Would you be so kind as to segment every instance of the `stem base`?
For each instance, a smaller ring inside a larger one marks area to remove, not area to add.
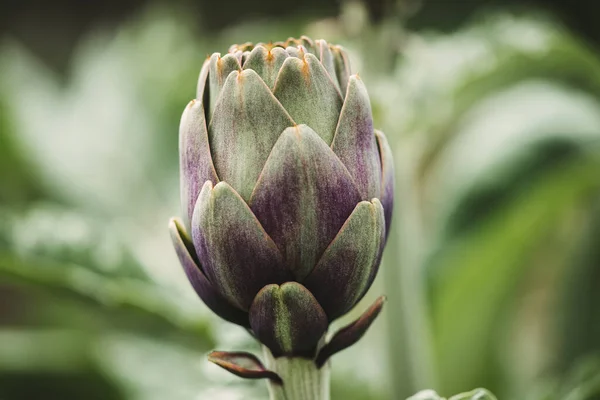
[[[270,400],[330,400],[330,368],[328,363],[319,369],[313,360],[297,357],[284,357],[274,358],[268,348],[264,347],[263,348],[267,368],[276,373],[283,379],[283,385],[278,384],[270,381],[269,386]]]

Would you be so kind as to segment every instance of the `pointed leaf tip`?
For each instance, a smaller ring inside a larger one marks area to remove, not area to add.
[[[361,199],[365,200],[375,197],[380,198],[382,169],[376,135],[374,134],[373,121],[370,100],[364,84],[356,74],[349,78],[345,99],[338,122],[335,135],[331,147],[347,168],[354,179],[361,194]]]
[[[380,296],[357,320],[350,324],[339,330],[325,346],[320,351],[315,361],[318,368],[322,367],[331,356],[353,345],[364,335],[381,311],[386,300],[386,296]]]
[[[282,379],[274,372],[266,369],[258,358],[251,353],[243,352],[233,352],[213,351],[208,356],[208,360],[235,375],[247,379],[268,379],[277,384],[283,384]]]
[[[298,52],[297,48],[290,48],[286,49],[292,56],[285,59],[280,70],[275,82],[273,93],[297,124],[305,124],[315,131],[329,146],[333,139],[343,103],[343,98],[324,67],[316,56],[308,53],[301,58],[293,52]]]

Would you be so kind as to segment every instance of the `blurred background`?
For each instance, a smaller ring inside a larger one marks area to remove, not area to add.
[[[369,90],[377,127],[386,132],[395,153],[397,184],[394,223],[378,279],[365,300],[335,327],[357,316],[381,292],[389,299],[382,315],[359,344],[333,358],[332,399],[402,399],[429,387],[445,396],[485,386],[503,400],[600,400],[600,52],[600,6],[591,1],[445,0],[305,1],[122,0],[84,1],[3,0],[0,6],[0,400],[75,399],[128,400],[261,399],[268,397],[264,382],[243,381],[205,361],[211,349],[260,351],[243,329],[220,320],[194,295],[175,257],[167,231],[168,217],[179,214],[178,128],[181,111],[194,95],[198,72],[207,54],[226,51],[230,43],[279,40],[303,34],[343,44],[350,52],[354,72],[360,72]]]

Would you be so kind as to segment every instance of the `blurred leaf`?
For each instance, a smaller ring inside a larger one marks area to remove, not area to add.
[[[56,399],[73,400],[82,398],[104,400],[122,399],[137,400],[182,400],[212,398],[239,400],[250,398],[264,398],[267,390],[263,385],[236,380],[221,378],[221,374],[206,361],[205,354],[162,341],[151,340],[146,337],[109,331],[92,335],[71,330],[34,330],[0,329],[0,395],[2,399],[11,400]]]
[[[407,399],[408,400],[444,400],[443,398],[438,395],[435,391],[431,390],[424,390]]]
[[[37,202],[30,204],[27,210],[17,210],[10,208],[0,208],[3,223],[0,227],[0,237],[6,244],[7,249],[25,259],[31,258],[49,261],[83,265],[105,276],[114,276],[139,279],[149,281],[148,275],[132,254],[120,232],[104,220],[86,215],[71,208],[48,202]]]
[[[600,144],[600,58],[581,41],[559,27],[554,21],[498,14],[487,17],[452,35],[412,35],[391,86],[389,78],[381,79],[373,97],[374,108],[396,151],[398,179],[397,198],[401,273],[388,287],[392,291],[400,284],[403,292],[395,309],[405,309],[392,324],[392,337],[407,337],[406,367],[396,365],[394,369],[406,370],[415,375],[407,385],[440,387],[447,392],[455,392],[479,385],[486,385],[501,395],[515,389],[505,380],[512,367],[498,359],[500,338],[510,321],[502,319],[514,299],[515,289],[533,269],[533,256],[542,250],[542,243],[577,211],[589,212],[590,199],[600,192],[598,179]],[[433,351],[439,383],[418,360],[429,359],[429,346]],[[565,254],[578,238],[568,236],[555,252]],[[431,308],[427,318],[418,317],[410,310],[422,310]],[[532,377],[542,370],[528,370]],[[423,279],[427,296],[422,296]]]
[[[435,226],[439,224],[440,228],[436,233],[442,241],[465,232],[469,229],[477,226],[478,222],[520,195],[520,191],[546,174],[559,169],[572,160],[600,150],[600,103],[593,98],[554,85],[537,82],[525,82],[482,99],[462,120],[460,130],[454,133],[454,138],[439,155],[429,174],[425,177],[424,192],[434,208],[428,217]],[[446,196],[443,203],[437,199],[441,192]]]
[[[99,338],[97,343],[102,363],[116,380],[126,388],[131,400],[161,400],[218,399],[229,400],[260,399],[268,397],[265,382],[243,380],[230,374],[207,361],[207,352],[191,350],[176,343],[135,335],[109,332]]]
[[[600,354],[600,315],[597,308],[600,302],[600,196],[598,196],[588,216],[586,216],[584,228],[577,239],[578,245],[570,260],[570,267],[565,273],[557,289],[558,304],[556,312],[557,316],[553,327],[559,334],[558,367],[564,369],[570,368],[576,361],[590,354]]]
[[[600,396],[600,357],[592,354],[584,357],[578,361],[565,377],[561,377],[549,382],[533,391],[529,398],[537,400],[597,400]]]
[[[557,400],[595,400],[600,398],[600,357],[596,356],[592,356],[581,361],[578,366],[574,369],[568,379],[565,383],[560,398],[557,395]]]
[[[35,200],[42,198],[47,194],[45,189],[40,181],[38,176],[32,163],[27,160],[23,148],[17,144],[14,136],[15,132],[9,113],[6,108],[2,99],[3,93],[0,92],[0,205],[9,205],[12,207],[23,208]]]
[[[190,345],[208,350],[214,343],[205,320],[179,306],[176,294],[139,280],[124,278],[108,278],[81,266],[66,263],[56,264],[46,260],[24,261],[9,254],[0,254],[0,276],[4,285],[13,286],[12,292],[23,292],[31,295],[17,296],[21,301],[12,305],[29,311],[21,313],[21,323],[48,323],[53,326],[60,324],[84,330],[115,327],[167,337],[175,338]],[[198,300],[198,308],[203,306]]]
[[[355,377],[351,376],[355,373],[355,369],[347,369],[343,374],[334,367],[331,384],[331,399],[360,400],[368,399],[370,400],[387,399],[383,392],[382,388],[377,387],[363,377],[359,376]],[[359,363],[361,364],[355,368],[365,368],[365,363]],[[339,368],[340,364],[331,364]],[[356,360],[356,357],[352,357],[351,360]]]
[[[527,254],[568,211],[581,205],[585,198],[600,189],[597,172],[600,167],[600,162],[594,161],[578,162],[551,175],[525,193],[509,207],[493,216],[477,230],[456,242],[438,262],[445,264],[453,273],[440,278],[432,290],[434,327],[438,359],[443,378],[443,387],[451,389],[463,387],[471,382],[485,380],[486,361],[489,348],[489,339],[503,301],[512,291],[519,275],[523,274]],[[454,366],[459,364],[468,366],[467,370],[459,370]]]
[[[457,395],[453,396],[448,400],[496,400],[496,397],[488,391],[484,389],[477,389],[467,393]]]
[[[447,400],[496,400],[496,397],[488,391],[484,389],[477,389],[468,393],[464,393],[453,396]],[[445,398],[440,397],[435,391],[429,390],[424,390],[406,400],[445,400]]]
[[[32,156],[44,180],[70,202],[85,207],[91,212],[112,217],[132,214],[139,217],[139,213],[177,199],[177,134],[181,111],[195,94],[195,82],[205,54],[188,25],[181,23],[178,15],[165,8],[151,7],[114,33],[106,29],[93,31],[81,39],[71,61],[70,73],[65,83],[17,43],[6,41],[2,49],[2,84],[7,98],[11,98],[9,109],[19,146]],[[165,196],[174,188],[174,194]]]
[[[116,383],[99,364],[93,350],[93,343],[85,336],[69,332],[37,332],[10,330],[0,330],[0,398],[7,400],[40,399],[54,399],[73,400],[85,398],[92,400],[114,400],[126,398],[121,386]]]

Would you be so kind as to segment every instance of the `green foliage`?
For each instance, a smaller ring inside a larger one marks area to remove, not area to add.
[[[100,366],[93,351],[95,343],[92,339],[76,333],[56,331],[42,332],[11,330],[0,330],[0,396],[5,399],[34,398],[48,398],[75,399],[82,398],[114,400],[126,398],[122,391]]]
[[[499,15],[455,34],[430,38],[407,47],[403,62],[396,73],[398,87],[409,88],[404,92],[394,91],[395,99],[381,98],[384,118],[405,115],[396,131],[395,150],[414,155],[411,161],[397,165],[413,175],[401,178],[409,183],[399,188],[398,199],[408,190],[415,191],[415,202],[405,204],[400,218],[416,214],[407,231],[423,232],[416,248],[405,245],[406,237],[399,237],[400,248],[409,253],[402,268],[416,271],[410,278],[415,286],[423,275],[423,300],[430,312],[424,322],[408,320],[409,327],[422,326],[429,334],[420,333],[421,348],[431,348],[432,372],[424,378],[427,384],[453,393],[477,385],[486,385],[503,397],[515,397],[528,382],[517,375],[541,374],[544,368],[565,368],[571,361],[547,358],[561,348],[548,339],[560,336],[553,318],[550,323],[542,317],[552,315],[565,284],[561,280],[578,272],[569,255],[582,238],[580,233],[587,228],[584,215],[591,215],[600,195],[600,104],[597,78],[600,74],[600,59],[586,46],[550,22]],[[514,343],[526,336],[526,322],[544,330],[538,365],[512,367],[521,356]],[[537,315],[519,313],[529,288],[543,290],[550,298]],[[572,307],[564,314],[571,323],[562,325],[569,332],[595,318],[590,314],[575,313]],[[583,262],[591,275],[597,264],[588,259]],[[579,355],[595,349],[590,339],[585,350],[580,347]],[[582,288],[582,281],[568,286],[576,293]],[[401,103],[400,112],[385,111],[390,104],[396,107]]]
[[[10,116],[10,112],[7,109],[2,93],[0,93],[0,181],[2,184],[0,187],[0,204],[9,204],[14,207],[23,208],[31,202],[41,197],[45,194],[45,189],[39,180],[29,161],[16,142],[15,133]]]

